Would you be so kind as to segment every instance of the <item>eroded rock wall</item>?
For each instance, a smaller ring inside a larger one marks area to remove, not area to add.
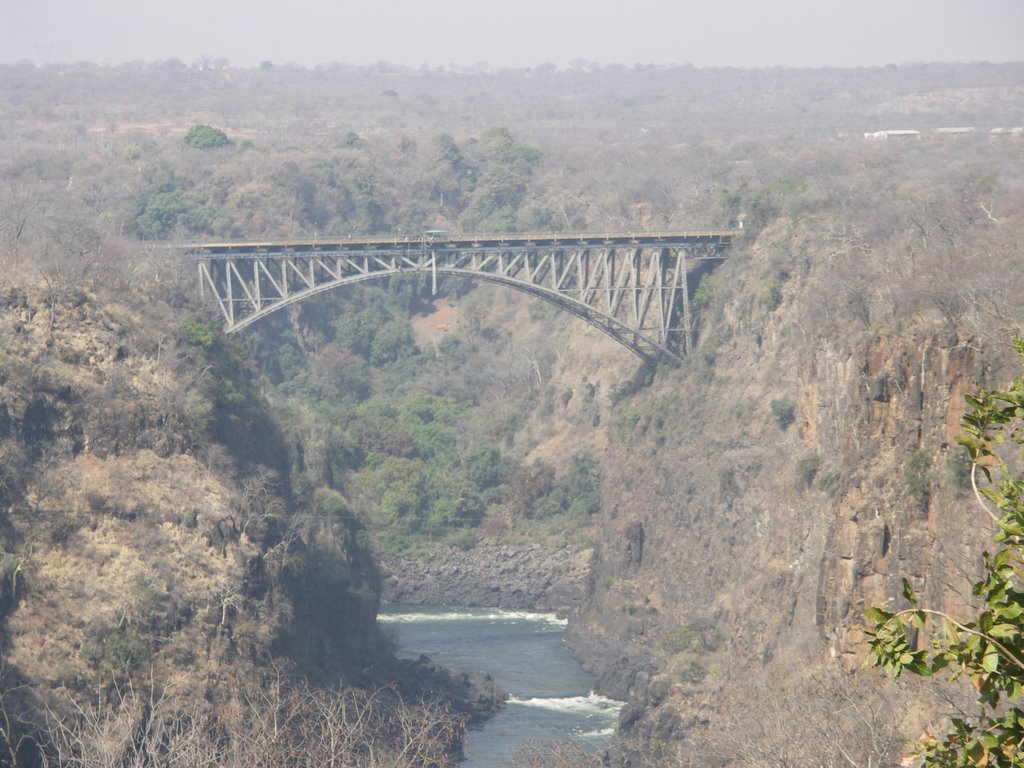
[[[755,300],[760,252],[745,256],[756,263],[722,267],[722,278],[733,286],[712,327],[704,327],[697,352],[679,372],[661,372],[651,387],[626,403],[642,414],[633,431],[610,440],[603,458],[603,502],[588,597],[568,632],[571,646],[599,676],[604,691],[631,701],[621,724],[623,735],[643,745],[712,742],[730,722],[740,722],[751,692],[808,669],[853,676],[864,659],[863,610],[870,605],[900,605],[902,580],[906,577],[929,606],[969,616],[970,589],[991,534],[967,487],[964,462],[956,442],[966,394],[982,386],[1004,386],[1017,372],[1013,351],[922,316],[902,326],[838,337],[811,329],[806,302],[812,279],[793,285],[778,307],[759,306]]]

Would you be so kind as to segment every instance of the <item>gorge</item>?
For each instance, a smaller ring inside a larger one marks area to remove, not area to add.
[[[405,710],[439,683],[404,673],[376,619],[381,601],[542,609],[568,616],[567,641],[608,697],[624,701],[617,737],[625,753],[656,764],[765,765],[788,749],[789,765],[822,765],[844,752],[863,764],[892,760],[964,691],[862,671],[864,608],[898,603],[904,577],[928,605],[964,617],[990,532],[974,506],[957,437],[966,393],[1004,385],[1020,371],[1009,339],[1021,332],[1024,157],[1019,133],[939,134],[942,125],[1017,125],[1024,110],[1020,65],[945,65],[777,73],[771,99],[740,98],[759,89],[760,73],[686,68],[472,74],[360,70],[195,71],[157,63],[130,67],[0,67],[0,267],[0,478],[3,684],[0,763],[30,766],[30,742],[60,752],[61,723],[102,723],[125,750],[161,723],[204,724],[225,743],[279,759],[255,712],[340,712],[342,702],[386,697],[374,713],[400,713],[431,761],[458,730],[449,710]],[[664,231],[735,226],[743,232],[727,260],[693,277],[694,348],[679,367],[648,365],[579,320],[501,286],[449,280],[436,296],[416,275],[350,286],[310,298],[229,337],[196,290],[194,263],[168,257],[167,241],[465,232]],[[921,139],[865,140],[863,127],[881,122],[922,127]],[[226,143],[206,149],[185,142],[192,126],[222,125]],[[207,755],[219,765],[252,764],[242,751]],[[295,724],[289,749],[313,749]],[[118,695],[148,690],[151,702]]]

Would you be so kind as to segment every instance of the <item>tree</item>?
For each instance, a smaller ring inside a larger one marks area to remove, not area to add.
[[[183,140],[186,146],[202,150],[209,150],[228,146],[233,144],[225,132],[207,125],[195,124],[187,131]]]
[[[347,688],[313,687],[300,678],[287,678],[276,668],[263,685],[231,684],[224,702],[213,709],[202,700],[185,702],[154,683],[108,687],[95,701],[81,703],[71,699],[60,707],[48,709],[40,739],[47,744],[46,760],[30,762],[63,768],[167,768],[174,766],[238,768],[304,765],[385,768],[426,765],[449,768],[457,764],[456,748],[463,737],[465,720],[439,701],[406,702],[392,687],[368,692]],[[0,738],[11,719],[0,708]]]
[[[831,666],[813,671],[788,669],[775,671],[770,684],[753,686],[749,698],[750,710],[757,713],[757,717],[741,717],[723,724],[716,735],[714,749],[732,768],[848,768],[897,765],[901,746],[900,713],[907,704],[908,698],[877,684],[877,680],[852,677]]]
[[[948,668],[954,676],[968,676],[977,692],[979,712],[975,719],[953,718],[949,733],[942,737],[928,735],[917,745],[926,766],[1024,766],[1024,625],[1024,474],[1020,474],[1020,456],[1008,455],[1007,446],[1024,446],[1024,375],[1020,375],[1006,391],[981,391],[967,398],[969,409],[962,420],[962,434],[957,441],[967,449],[972,463],[971,481],[978,503],[999,529],[993,538],[997,552],[984,555],[983,578],[974,585],[973,594],[982,600],[975,619],[961,623],[942,611],[919,607],[909,583],[904,579],[903,593],[910,607],[893,612],[871,607],[864,615],[875,624],[868,632],[871,650],[868,661],[897,677],[905,670],[925,677]],[[1024,339],[1016,339],[1013,347],[1024,359]],[[929,647],[924,647],[921,638],[930,638]],[[979,485],[978,474],[984,475],[984,483]]]
[[[15,181],[6,183],[0,195],[0,235],[3,239],[2,244],[13,255],[14,265],[18,264],[21,249],[26,237],[29,222],[34,216],[35,211],[42,204],[42,196],[37,189],[21,182]]]
[[[46,296],[50,315],[49,332],[53,331],[58,308],[82,293],[87,278],[103,257],[103,243],[101,234],[82,216],[56,216],[46,224],[46,238],[42,252],[37,256],[36,265],[46,286]]]

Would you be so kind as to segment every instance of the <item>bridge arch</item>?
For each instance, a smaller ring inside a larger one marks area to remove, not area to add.
[[[688,259],[722,259],[733,242],[734,230],[640,235],[552,235],[509,238],[444,240],[369,238],[354,240],[265,243],[201,243],[186,247],[198,260],[201,290],[211,292],[225,320],[226,332],[239,331],[267,314],[316,294],[366,280],[411,274],[429,274],[436,293],[438,275],[452,275],[504,285],[550,303],[591,324],[646,360],[664,359],[677,364],[691,349],[691,327],[687,273]]]

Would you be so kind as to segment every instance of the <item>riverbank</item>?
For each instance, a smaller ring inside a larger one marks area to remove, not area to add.
[[[563,614],[582,603],[590,570],[591,550],[567,546],[547,547],[537,544],[522,545],[482,542],[469,549],[440,545],[429,558],[379,555],[382,578],[382,601],[386,604],[455,605],[555,611]]]

